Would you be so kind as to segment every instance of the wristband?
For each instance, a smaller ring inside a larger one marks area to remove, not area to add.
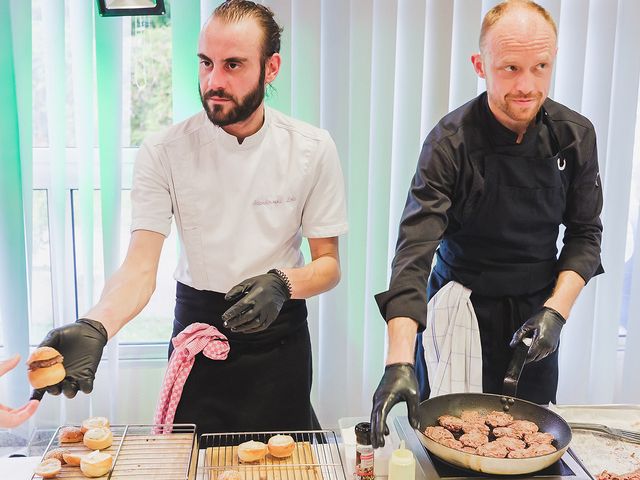
[[[278,269],[272,269],[267,272],[268,273],[273,273],[277,275],[284,283],[288,291],[288,295],[289,299],[291,298],[292,294],[292,286],[290,281],[288,277],[282,270]]]

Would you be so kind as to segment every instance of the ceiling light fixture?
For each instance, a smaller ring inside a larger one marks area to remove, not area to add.
[[[165,14],[165,9],[164,0],[97,0],[100,15],[104,17],[109,16],[129,16],[152,15],[161,15]]]

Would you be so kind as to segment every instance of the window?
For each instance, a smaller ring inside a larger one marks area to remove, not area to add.
[[[33,100],[32,110],[33,118],[33,147],[49,147],[47,96],[58,92],[50,92],[48,88],[49,84],[46,80],[47,72],[47,63],[50,53],[47,48],[47,33],[45,27],[45,0],[32,0],[32,66]],[[70,5],[68,1],[64,4],[65,12],[65,66],[67,75],[65,99],[66,97],[66,144],[71,147],[75,145],[74,93],[71,74],[73,66],[71,50],[69,46],[71,37]]]
[[[45,58],[44,47],[45,43],[44,38],[42,12],[42,0],[33,0],[32,7],[32,64],[33,102],[32,111],[33,147],[48,147],[49,143],[47,126],[48,120],[45,98],[46,99],[45,64],[44,63]]]
[[[49,157],[50,120],[55,116],[48,110],[47,95],[53,94],[47,79],[48,59],[60,56],[60,48],[64,48],[65,64],[66,163],[64,167],[65,188],[68,194],[65,207],[72,215],[73,252],[66,252],[67,270],[75,272],[75,298],[64,298],[70,306],[75,301],[78,316],[84,314],[98,300],[104,285],[104,272],[102,243],[101,200],[99,188],[99,165],[97,155],[94,161],[95,178],[92,219],[92,254],[88,250],[86,225],[82,224],[78,185],[80,173],[79,162],[83,161],[76,152],[73,67],[74,41],[72,25],[73,2],[65,2],[65,42],[50,42],[46,23],[51,11],[46,0],[32,0],[33,136],[34,179],[33,204],[33,262],[31,276],[32,315],[29,336],[31,344],[38,344],[54,324],[54,307],[57,294],[52,290],[52,260],[49,239],[49,209],[63,206],[48,204],[48,193],[52,180],[52,169],[61,167],[52,163]],[[167,14],[163,16],[109,18],[110,22],[122,21],[123,48],[122,57],[123,106],[122,111],[122,177],[120,241],[120,260],[124,259],[129,244],[130,204],[130,191],[133,157],[145,137],[172,123],[171,20],[169,2],[165,2]],[[166,343],[172,330],[175,284],[172,273],[177,263],[178,249],[176,238],[173,232],[165,242],[160,262],[156,292],[140,315],[119,333],[120,343],[131,344]],[[71,296],[73,292],[60,294]]]
[[[30,344],[38,345],[46,334],[53,326],[53,310],[51,264],[51,256],[49,236],[48,196],[46,189],[33,190],[33,224],[32,245],[33,251],[31,277],[31,321],[29,333]]]
[[[124,136],[126,145],[139,146],[147,135],[172,124],[172,111],[171,90],[172,84],[171,59],[172,49],[170,15],[170,4],[166,1],[167,15],[161,16],[131,17],[129,28],[129,32],[125,32],[125,62],[124,70],[126,79],[127,66],[130,70],[130,82],[125,82],[125,97],[129,98],[130,115],[125,115],[125,120],[130,118],[130,137]],[[131,48],[126,48],[128,42]],[[122,124],[127,125],[126,121]]]
[[[627,238],[625,254],[625,271],[623,289],[623,297],[620,321],[620,333],[621,343],[626,337],[628,323],[634,320],[633,315],[638,313],[629,311],[630,302],[632,295],[632,287],[637,293],[639,290],[637,284],[640,280],[640,278],[633,278],[634,263],[638,263],[638,256],[640,253],[640,217],[639,213],[640,207],[640,90],[636,119],[636,125],[633,156],[633,163],[631,187],[629,201],[629,213],[627,225]]]
[[[176,237],[173,231],[165,241],[158,270],[156,290],[148,304],[139,315],[120,331],[119,338],[120,343],[166,343],[171,335],[175,292],[175,283],[172,274],[178,260]],[[104,285],[104,267],[102,253],[102,231],[100,190],[95,190],[94,195],[94,211],[93,238],[94,254],[92,264],[94,296],[91,304],[97,302]],[[85,233],[79,220],[79,195],[73,190],[74,239],[76,264],[77,299],[87,298],[87,281],[82,276],[82,272],[86,271],[84,245],[83,237]],[[120,258],[125,259],[129,241],[129,229],[131,214],[130,190],[123,190],[121,195]],[[91,305],[80,306],[78,314],[82,316]]]

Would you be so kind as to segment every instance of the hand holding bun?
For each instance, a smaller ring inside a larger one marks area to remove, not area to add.
[[[99,428],[92,428],[86,431],[84,435],[83,442],[86,447],[92,450],[100,450],[105,449],[111,446],[113,442],[113,436],[111,430],[107,428],[97,427]]]
[[[266,455],[268,451],[267,446],[263,442],[255,441],[246,441],[248,442],[241,443],[238,447],[238,456],[240,461],[245,463],[248,462],[255,462],[263,459]]]
[[[51,330],[42,341],[40,347],[51,347],[64,355],[64,368],[66,372],[64,378],[61,382],[41,388],[35,388],[32,394],[32,399],[41,400],[46,392],[53,395],[58,395],[62,393],[69,398],[74,398],[78,391],[88,393],[92,392],[95,374],[101,359],[103,349],[108,340],[108,334],[103,324],[95,320],[82,318],[73,323],[69,323]]]
[[[80,468],[83,474],[88,477],[99,477],[104,475],[109,472],[113,464],[113,459],[112,455],[104,452],[95,451],[81,457]]]
[[[59,459],[53,458],[45,460],[35,467],[34,473],[44,478],[52,478],[56,476],[61,471],[62,465]]]
[[[28,371],[28,379],[30,383],[34,388],[38,389],[58,384],[65,378],[66,372],[63,363],[63,356],[54,348],[45,346],[37,348],[31,355],[27,361]]]
[[[269,438],[268,443],[268,450],[270,454],[274,457],[279,458],[285,458],[291,456],[294,450],[295,446],[295,442],[293,438],[289,435],[276,435]]]

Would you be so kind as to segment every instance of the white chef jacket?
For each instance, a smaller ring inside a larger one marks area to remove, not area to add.
[[[239,144],[236,138],[211,123],[203,111],[147,139],[139,150],[135,165],[131,196],[132,204],[132,230],[149,230],[168,236],[173,216],[177,225],[181,246],[179,261],[173,277],[178,281],[196,289],[225,292],[246,278],[265,273],[272,268],[300,267],[305,263],[300,248],[303,235],[309,238],[327,238],[347,233],[347,221],[343,177],[335,145],[328,132],[265,107],[265,122],[260,130]]]

